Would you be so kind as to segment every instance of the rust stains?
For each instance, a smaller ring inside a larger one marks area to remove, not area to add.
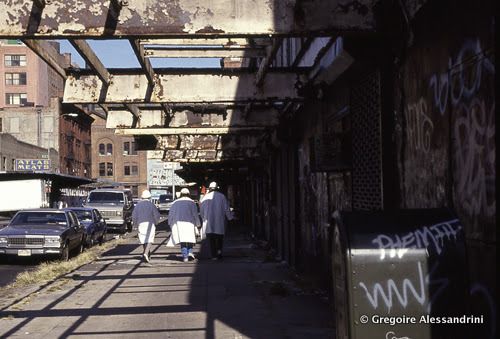
[[[196,31],[195,33],[206,34],[221,34],[225,33],[225,31],[220,29],[217,29],[210,25],[208,25],[203,28]]]

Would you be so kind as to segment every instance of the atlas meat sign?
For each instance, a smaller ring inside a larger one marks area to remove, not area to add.
[[[15,162],[15,170],[18,171],[49,171],[50,169],[50,160],[48,159],[16,159]]]

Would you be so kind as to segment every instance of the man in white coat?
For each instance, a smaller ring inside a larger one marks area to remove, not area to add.
[[[143,190],[141,197],[142,199],[135,207],[132,214],[132,221],[134,225],[138,230],[138,237],[140,242],[143,246],[143,257],[146,262],[150,262],[150,252],[151,244],[154,242],[156,230],[156,226],[160,220],[160,214],[156,206],[149,200],[151,197],[151,193],[147,190]]]
[[[195,259],[193,252],[193,247],[196,242],[196,227],[200,226],[200,221],[197,207],[195,202],[190,197],[189,189],[183,188],[180,192],[180,198],[175,200],[171,206],[169,213],[168,220],[171,230],[171,237],[169,242],[173,243],[174,245],[179,244],[181,245],[181,252],[183,257],[183,261],[187,262],[191,259]]]
[[[228,201],[224,195],[217,191],[218,187],[216,182],[211,182],[209,186],[209,192],[205,195],[201,201],[200,212],[203,221],[202,228],[202,237],[203,239],[205,234],[209,241],[212,260],[222,259],[222,255],[223,241],[225,230],[227,220],[232,220],[232,213]]]

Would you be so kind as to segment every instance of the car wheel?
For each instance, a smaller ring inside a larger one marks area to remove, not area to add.
[[[65,243],[63,248],[62,248],[61,252],[59,256],[59,259],[62,261],[68,261],[69,259],[69,250],[68,243]]]

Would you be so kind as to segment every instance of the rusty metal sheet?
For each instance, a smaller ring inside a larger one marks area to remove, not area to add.
[[[40,9],[33,0],[12,0],[0,2],[0,38],[20,38],[32,36],[59,38],[68,37],[133,37],[212,36],[290,34],[301,34],[310,32],[343,31],[374,31],[373,0],[321,0],[311,1],[287,0],[247,0],[243,1],[225,0],[216,1],[192,0],[161,1],[127,0],[122,7],[110,5],[110,1],[98,0],[52,0]]]
[[[265,83],[260,88],[256,87],[254,75],[246,73],[234,74],[214,73],[212,74],[164,74],[158,75],[158,81],[155,85],[150,100],[146,100],[148,91],[148,80],[145,75],[114,75],[107,89],[97,75],[83,76],[71,75],[66,79],[63,99],[65,103],[140,103],[145,102],[162,103],[188,102],[193,103],[249,101],[260,100],[275,100],[300,99],[294,86],[296,79],[296,73],[271,73],[267,74]]]

